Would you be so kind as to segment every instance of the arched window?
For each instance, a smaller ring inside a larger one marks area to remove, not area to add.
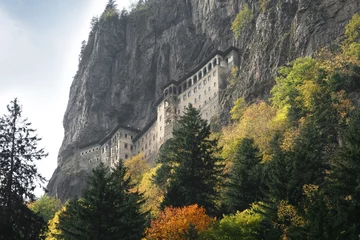
[[[212,63],[209,63],[208,66],[209,72],[212,68]]]
[[[217,59],[216,58],[213,60],[213,64],[214,66],[217,65]]]
[[[164,104],[166,108],[167,107],[169,106],[169,102],[166,100]]]
[[[169,92],[167,88],[165,91],[165,96],[167,96]]]

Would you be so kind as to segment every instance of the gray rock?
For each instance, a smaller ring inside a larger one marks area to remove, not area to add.
[[[119,123],[141,128],[153,117],[155,112],[152,105],[161,92],[161,88],[172,79],[176,80],[207,57],[216,49],[224,50],[233,45],[240,49],[240,64],[241,80],[237,82],[235,88],[227,89],[221,104],[225,118],[235,99],[241,96],[250,100],[258,98],[266,99],[273,84],[278,67],[300,56],[312,55],[319,49],[343,38],[344,27],[354,13],[360,11],[360,0],[267,0],[266,8],[260,9],[259,0],[150,0],[145,7],[134,11],[124,18],[101,20],[97,28],[91,33],[76,75],[71,86],[68,104],[63,123],[65,131],[64,139],[59,152],[58,165],[48,185],[49,194],[64,200],[80,195],[85,185],[84,177],[90,172],[90,167],[80,161],[77,154],[80,147],[102,138],[107,134]],[[248,4],[255,17],[236,42],[230,29],[232,22],[244,3]]]

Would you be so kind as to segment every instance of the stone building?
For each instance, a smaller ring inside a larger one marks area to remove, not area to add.
[[[209,121],[215,116],[219,114],[220,107],[219,102],[219,91],[221,90],[222,82],[221,76],[233,67],[238,65],[238,49],[231,47],[224,51],[217,51],[209,56],[202,64],[200,64],[183,77],[177,81],[171,81],[163,88],[163,92],[159,98],[154,102],[154,109],[156,109],[156,118],[152,119],[141,131],[135,128],[128,126],[119,125],[99,142],[92,144],[80,149],[79,153],[84,163],[92,166],[101,161],[111,167],[121,159],[126,160],[142,152],[146,160],[150,162],[154,162],[159,149],[164,142],[172,137],[172,132],[177,118],[183,115],[188,105],[191,104],[200,111],[202,118]]]

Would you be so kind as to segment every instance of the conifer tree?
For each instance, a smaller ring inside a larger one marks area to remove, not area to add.
[[[158,172],[168,172],[168,184],[163,206],[181,207],[193,204],[197,204],[204,207],[208,213],[214,213],[215,207],[214,201],[218,196],[217,186],[219,185],[222,176],[223,166],[220,158],[214,155],[220,150],[217,146],[217,139],[210,139],[210,127],[206,120],[201,119],[200,112],[190,104],[186,110],[185,115],[180,118],[173,132],[173,137],[166,146],[166,154],[161,154],[165,159],[159,160],[164,163]]]
[[[237,211],[242,211],[250,207],[251,203],[255,202],[260,200],[262,194],[260,190],[261,180],[261,172],[262,166],[260,165],[261,157],[258,148],[254,146],[254,139],[244,138],[240,143],[237,150],[232,168],[230,174],[229,182],[227,185],[226,197],[228,206],[230,211],[234,213]]]
[[[102,164],[94,170],[88,180],[89,186],[84,192],[82,199],[70,201],[66,207],[66,211],[60,214],[58,227],[61,231],[60,239],[82,239],[107,240],[116,239],[135,240],[139,239],[143,236],[146,220],[146,214],[140,212],[140,206],[143,204],[142,195],[137,192],[129,192],[133,186],[130,182],[130,178],[125,178],[126,170],[121,161],[116,168],[110,174],[110,170]]]
[[[357,239],[360,234],[360,178],[359,174],[360,170],[360,110],[356,110],[351,114],[350,122],[343,134],[343,145],[338,154],[334,158],[332,162],[332,169],[330,177],[331,180],[329,189],[327,190],[332,197],[334,202],[337,207],[337,215],[334,219],[342,233],[342,238],[353,239]]]
[[[22,118],[22,109],[16,98],[7,106],[8,114],[0,117],[0,239],[38,239],[39,235],[43,228],[45,223],[42,219],[30,210],[26,205],[26,201],[33,201],[35,197],[34,192],[37,182],[44,182],[45,179],[38,173],[34,162],[47,156],[43,149],[39,149],[38,143],[41,139],[35,134],[35,130],[31,128],[31,124],[27,120]]]

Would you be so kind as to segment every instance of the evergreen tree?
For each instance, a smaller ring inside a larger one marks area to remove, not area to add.
[[[357,239],[360,234],[360,178],[359,174],[360,170],[360,110],[355,110],[352,115],[348,126],[343,134],[343,145],[338,154],[337,153],[332,162],[332,169],[330,177],[330,185],[327,191],[332,198],[336,207],[337,207],[334,222],[341,233],[341,238],[345,239]]]
[[[89,187],[84,193],[82,199],[70,201],[66,207],[66,211],[60,214],[59,221],[59,228],[61,231],[60,239],[82,239],[107,240],[116,239],[135,240],[139,239],[143,236],[146,220],[146,214],[140,213],[140,206],[143,204],[142,195],[137,192],[131,192],[130,189],[134,186],[130,183],[131,179],[125,177],[127,171],[121,161],[116,168],[110,173],[110,170],[102,164],[94,170],[89,178]]]
[[[240,143],[237,150],[232,168],[230,173],[230,177],[229,182],[227,186],[226,196],[227,202],[230,212],[234,213],[237,211],[242,211],[250,207],[251,203],[261,200],[261,193],[260,189],[261,181],[261,174],[262,166],[260,165],[261,157],[258,148],[254,146],[254,142],[253,139],[244,138]]]
[[[42,219],[30,210],[26,205],[26,201],[34,201],[34,191],[37,181],[44,182],[45,180],[37,171],[34,161],[39,160],[47,156],[43,149],[38,149],[38,143],[41,139],[35,134],[35,130],[31,128],[31,124],[27,120],[22,118],[22,109],[17,100],[17,98],[8,105],[8,114],[0,117],[0,239],[38,239],[39,235],[43,228],[45,223]]]
[[[222,176],[223,166],[220,162],[222,160],[214,155],[220,150],[217,146],[217,139],[210,139],[210,127],[206,120],[201,119],[200,112],[191,105],[186,110],[185,115],[180,118],[173,132],[173,139],[170,140],[166,148],[166,154],[161,154],[165,159],[159,160],[163,163],[159,171],[169,173],[168,184],[163,206],[168,206],[179,207],[193,204],[197,204],[204,207],[209,213],[213,213],[215,209],[215,204],[214,202],[218,195],[217,187]]]
[[[282,150],[278,145],[273,147],[274,154],[273,158],[270,162],[266,164],[264,185],[265,184],[268,190],[267,195],[270,199],[285,200],[295,206],[303,197],[303,189],[304,184],[312,184],[319,185],[324,182],[325,172],[327,168],[326,159],[324,159],[324,152],[326,145],[326,135],[321,133],[322,129],[318,127],[310,120],[301,129],[300,136],[296,139],[294,149],[288,151]]]

